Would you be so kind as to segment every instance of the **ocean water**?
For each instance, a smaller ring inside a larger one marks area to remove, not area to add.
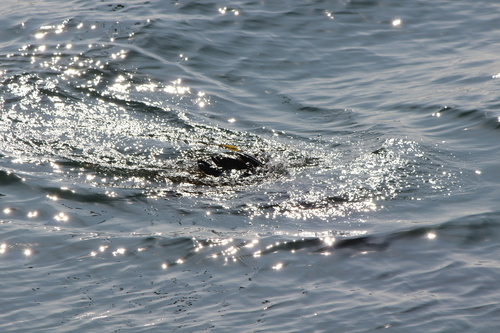
[[[0,40],[0,321],[1,332],[373,332],[495,332],[499,330],[500,228],[499,190],[500,88],[500,5],[494,2],[361,0],[325,1],[85,1],[3,1]],[[253,155],[265,164],[250,176],[234,171],[217,178],[201,173],[197,164],[234,147]]]

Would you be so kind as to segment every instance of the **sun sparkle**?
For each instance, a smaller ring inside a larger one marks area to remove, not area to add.
[[[271,267],[276,270],[280,270],[283,266],[283,264],[281,263],[276,264],[275,266]]]
[[[396,20],[395,18],[392,22],[392,26],[395,27],[400,27],[402,23],[402,20],[398,18]]]

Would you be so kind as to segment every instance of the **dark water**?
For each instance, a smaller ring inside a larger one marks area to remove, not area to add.
[[[1,5],[0,42],[0,283],[2,291],[0,322],[3,332],[103,331],[154,332],[375,332],[496,332],[500,326],[498,298],[500,276],[499,141],[500,114],[499,5],[490,2],[440,1],[145,1],[120,2],[58,1],[7,2]],[[201,174],[196,162],[227,151],[224,145],[232,145],[257,157],[266,164],[248,177],[234,171],[218,178]]]

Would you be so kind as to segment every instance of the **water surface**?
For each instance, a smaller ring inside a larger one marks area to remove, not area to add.
[[[4,300],[0,320],[5,331],[106,331],[165,332],[234,331],[234,326],[245,332],[369,332],[377,330],[420,332],[494,331],[499,326],[497,301],[499,213],[498,131],[500,114],[497,93],[500,65],[496,43],[500,34],[496,4],[440,1],[292,1],[288,2],[128,1],[119,3],[53,0],[0,4],[4,17],[0,39],[0,260]],[[229,144],[253,155],[266,165],[247,178],[236,171],[217,178],[199,171],[197,162],[228,151]]]

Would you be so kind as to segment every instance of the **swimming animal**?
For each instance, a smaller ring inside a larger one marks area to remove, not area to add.
[[[232,153],[225,153],[210,157],[212,163],[202,160],[198,160],[197,164],[200,171],[208,175],[218,177],[233,170],[238,170],[243,171],[242,176],[248,176],[256,172],[257,168],[262,167],[264,164],[255,157],[249,154],[242,152],[236,152]]]

